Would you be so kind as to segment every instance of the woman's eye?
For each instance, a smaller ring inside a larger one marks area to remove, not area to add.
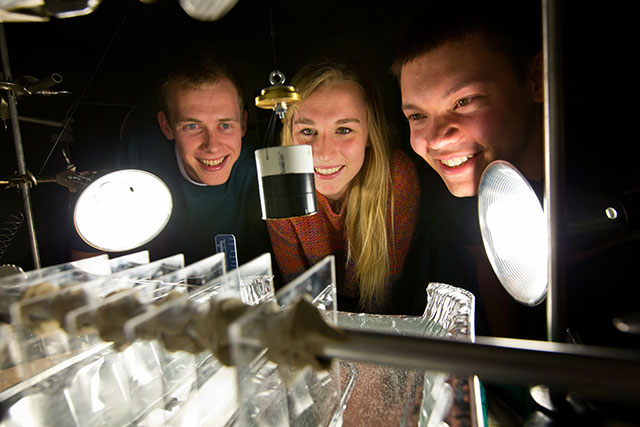
[[[353,130],[349,128],[345,127],[341,127],[336,130],[337,135],[338,134],[340,134],[345,135],[350,133],[354,131]]]
[[[315,132],[313,129],[305,128],[301,130],[300,133],[305,136],[311,136],[315,134]]]

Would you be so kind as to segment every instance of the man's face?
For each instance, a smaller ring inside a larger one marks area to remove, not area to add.
[[[163,112],[158,112],[158,121],[165,136],[175,142],[186,172],[194,181],[210,185],[222,185],[228,180],[233,166],[241,153],[242,139],[246,130],[246,114],[240,110],[237,90],[228,79],[222,79],[211,85],[201,89],[188,88],[177,84],[171,86],[169,96],[169,118]]]
[[[488,164],[497,159],[510,161],[532,179],[541,179],[542,167],[542,132],[541,110],[538,105],[542,100],[541,85],[537,85],[532,72],[524,82],[519,82],[512,66],[505,55],[491,50],[479,36],[473,36],[463,43],[455,45],[448,43],[420,56],[402,68],[400,79],[403,111],[409,122],[412,148],[438,173],[454,196],[463,197],[476,195],[481,175]]]

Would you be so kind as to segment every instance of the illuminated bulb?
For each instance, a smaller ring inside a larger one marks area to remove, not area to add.
[[[167,225],[172,209],[172,201],[170,191],[161,180],[150,173],[138,170],[123,170],[108,174],[96,180],[83,191],[78,200],[74,214],[75,225],[79,235],[90,245],[103,251],[122,251],[136,248],[152,240]]]
[[[494,271],[505,289],[516,300],[527,305],[535,305],[543,300],[547,293],[548,261],[548,236],[547,221],[538,198],[524,177],[506,162],[496,161],[487,167],[482,177],[478,194],[478,203],[480,226],[485,249]]]

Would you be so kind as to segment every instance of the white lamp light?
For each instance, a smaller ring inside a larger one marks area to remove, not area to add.
[[[106,251],[123,251],[133,249],[147,243],[159,234],[169,221],[172,209],[172,200],[170,192],[165,183],[153,174],[139,170],[121,170],[107,174],[91,183],[78,198],[74,213],[74,222],[77,231],[84,241],[95,248]]]
[[[215,21],[220,19],[223,17],[234,7],[238,0],[180,0],[179,2],[184,11],[193,18],[202,21]]]
[[[547,293],[548,271],[548,234],[546,218],[541,205],[535,193],[523,175],[509,163],[504,161],[495,161],[486,168],[481,179],[478,194],[478,208],[480,227],[486,252],[495,273],[503,286],[512,297],[523,304],[531,306],[539,304],[545,297]]]

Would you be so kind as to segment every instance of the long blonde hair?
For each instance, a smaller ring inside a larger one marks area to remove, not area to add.
[[[392,155],[389,134],[383,112],[380,95],[370,76],[358,67],[332,61],[326,60],[307,64],[298,71],[291,82],[300,95],[301,103],[320,86],[346,81],[354,82],[361,88],[367,111],[368,143],[362,168],[350,183],[345,199],[347,209],[345,223],[348,245],[347,262],[353,258],[360,291],[360,307],[367,308],[383,306],[388,292],[386,285],[389,279],[390,267],[389,243],[393,247],[393,217],[390,222],[392,229],[387,233],[387,215],[393,215]],[[287,109],[281,139],[283,145],[293,145],[292,122],[296,107]],[[391,209],[387,209],[387,202],[391,198]]]

